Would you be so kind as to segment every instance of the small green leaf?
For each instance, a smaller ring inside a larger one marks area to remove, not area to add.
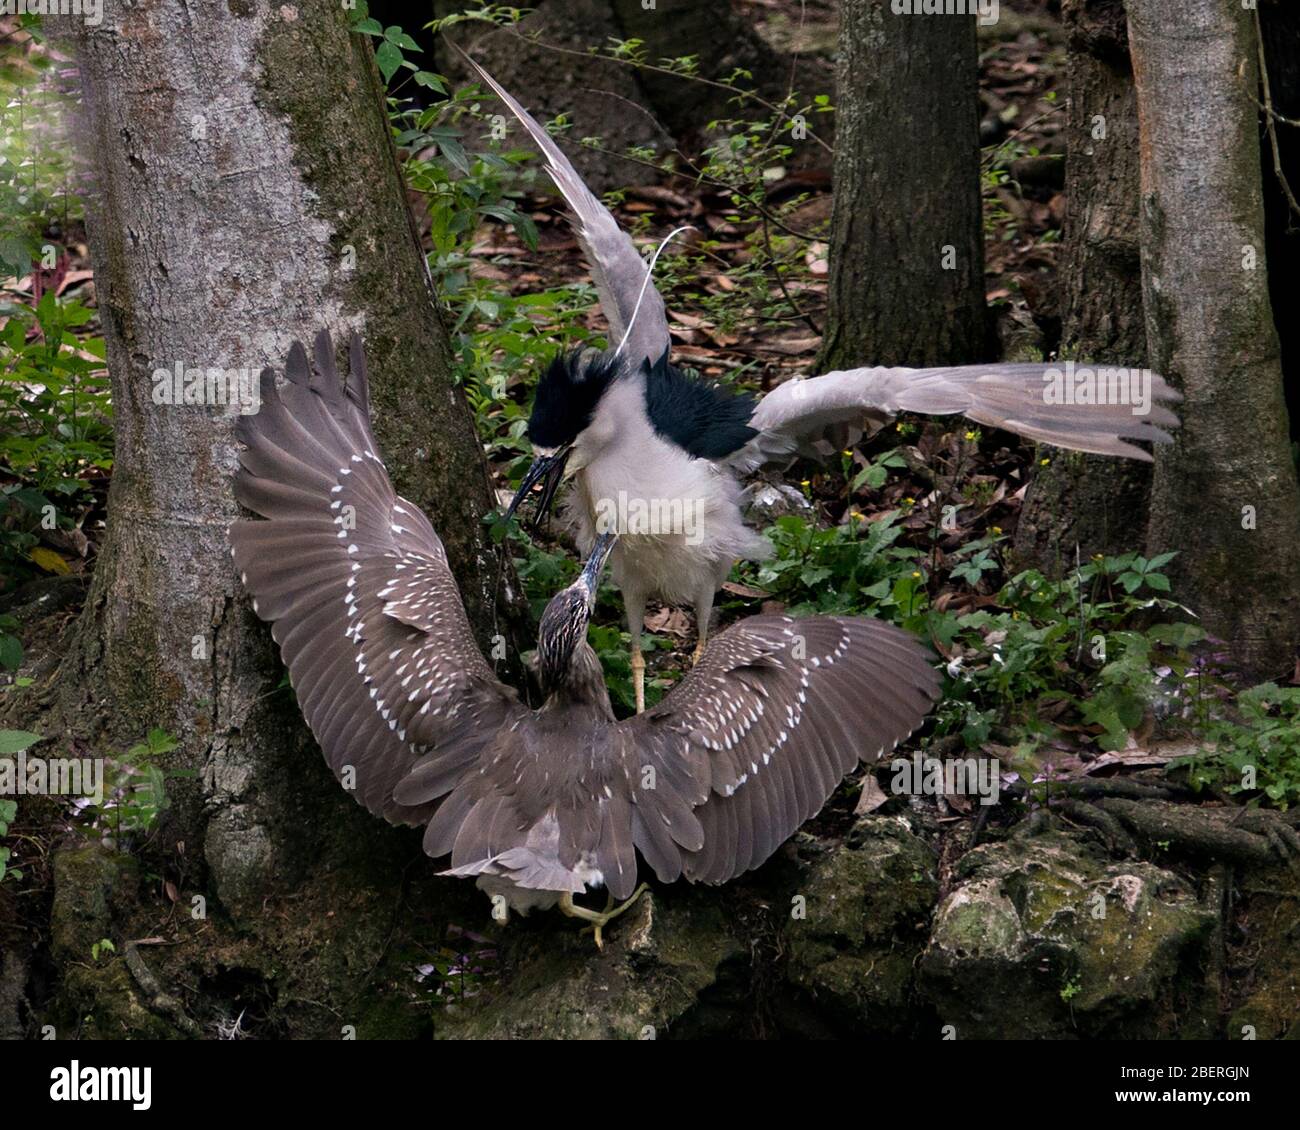
[[[0,730],[0,755],[12,755],[23,751],[42,739],[41,735],[25,731],[15,730]]]
[[[423,50],[416,41],[398,27],[388,27],[384,33],[386,40],[393,43],[401,49],[419,52]]]
[[[21,642],[17,637],[0,632],[0,666],[8,670],[16,670],[21,666],[23,659],[23,650]]]
[[[433,90],[444,95],[448,93],[447,87],[441,77],[431,72],[419,70],[412,77],[416,84]]]
[[[401,50],[386,40],[378,45],[375,55],[377,64],[386,83],[390,80],[403,61]]]

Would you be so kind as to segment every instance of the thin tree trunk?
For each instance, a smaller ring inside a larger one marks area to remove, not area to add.
[[[838,54],[833,208],[827,324],[819,367],[824,370],[865,364],[924,365],[977,361],[987,357],[978,130],[978,62],[974,17],[893,14],[890,0],[847,0],[842,4]]]
[[[191,867],[202,844],[214,891],[230,910],[257,909],[263,891],[285,888],[314,864],[357,849],[352,837],[380,827],[345,798],[322,765],[287,690],[273,693],[280,676],[267,628],[253,618],[231,568],[226,529],[239,514],[228,481],[236,463],[232,413],[223,407],[157,404],[151,374],[177,366],[249,370],[280,364],[291,341],[328,326],[344,360],[348,332],[359,329],[367,341],[378,435],[399,489],[427,511],[444,540],[473,617],[485,640],[493,634],[494,585],[502,570],[479,521],[493,501],[468,409],[451,384],[449,345],[406,206],[370,48],[340,4],[269,7],[241,1],[195,8],[182,0],[155,1],[105,7],[102,27],[70,26],[84,97],[81,143],[93,169],[87,219],[116,412],[116,455],[107,534],[83,616],[55,686],[68,738],[124,741],[158,725],[183,743],[173,763],[201,771],[201,784],[179,789],[162,843],[184,842]]]
[[[1183,389],[1182,427],[1171,450],[1158,458],[1154,479],[1148,544],[1153,551],[1182,550],[1171,570],[1177,595],[1200,614],[1208,630],[1227,643],[1237,663],[1270,676],[1291,672],[1300,631],[1300,497],[1290,451],[1278,345],[1268,293],[1259,156],[1258,47],[1252,10],[1217,0],[1192,0],[1172,6],[1162,0],[1130,0],[1128,17],[1141,135],[1142,265],[1150,362]]]
[[[1146,364],[1146,335],[1143,315],[1139,245],[1139,186],[1137,116],[1123,0],[1063,0],[1062,17],[1068,34],[1066,198],[1068,202],[1061,281],[1063,314],[1062,357],[1140,367]],[[1047,466],[1035,472],[1016,530],[1016,552],[1051,573],[1074,566],[1077,552],[1085,561],[1096,553],[1114,554],[1141,548],[1145,537],[1151,476],[1150,464],[1057,451]]]

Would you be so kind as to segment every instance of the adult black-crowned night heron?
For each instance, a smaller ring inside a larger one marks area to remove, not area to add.
[[[234,559],[257,615],[270,622],[303,714],[335,774],[369,810],[395,823],[425,825],[423,848],[432,857],[451,856],[449,875],[477,877],[479,886],[517,910],[553,905],[600,928],[636,895],[637,852],[660,879],[721,883],[757,866],[821,807],[849,770],[890,750],[922,722],[940,683],[919,642],[892,626],[867,618],[759,616],[739,622],[713,639],[694,668],[655,709],[621,722],[614,717],[598,660],[585,638],[598,578],[614,535],[598,535],[579,580],[553,597],[542,618],[536,656],[545,702],[535,711],[497,678],[476,645],[439,538],[425,516],[395,493],[371,433],[364,357],[354,337],[346,389],[340,381],[329,336],[316,338],[313,365],[299,343],[289,352],[282,389],[271,369],[261,374],[261,410],[238,421],[237,436],[246,445],[234,483],[238,501],[267,520],[238,520],[229,531]],[[577,905],[573,896],[604,886],[611,902],[602,912]]]
[[[744,524],[741,480],[765,464],[787,462],[797,455],[823,455],[856,439],[869,420],[881,424],[897,413],[955,414],[1073,450],[1151,460],[1150,455],[1127,440],[1166,442],[1178,418],[1158,401],[1181,397],[1154,373],[1109,369],[1107,390],[1075,398],[1062,384],[1095,370],[1057,364],[1007,363],[929,368],[862,368],[786,382],[759,399],[728,394],[685,375],[668,363],[670,340],[664,303],[631,240],[585,185],[557,145],[517,101],[470,59],[478,74],[519,119],[545,158],[547,170],[569,206],[616,348],[604,354],[578,353],[556,358],[540,379],[528,431],[537,455],[509,509],[511,513],[541,481],[540,517],[565,477],[575,480],[564,508],[585,554],[602,528],[621,533],[610,562],[628,617],[637,708],[644,706],[644,662],[639,645],[647,599],[694,608],[698,633],[697,659],[704,647],[715,593],[737,559],[767,557],[771,543]]]

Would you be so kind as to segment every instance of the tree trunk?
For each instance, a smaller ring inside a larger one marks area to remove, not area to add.
[[[838,54],[834,186],[827,323],[819,366],[822,371],[866,364],[923,366],[977,361],[987,358],[979,163],[976,30],[973,17],[894,15],[889,0],[847,0],[842,4]]]
[[[1257,44],[1252,10],[1214,0],[1192,0],[1172,7],[1161,0],[1130,0],[1128,16],[1141,136],[1142,270],[1150,361],[1184,391],[1181,426],[1172,449],[1158,457],[1154,478],[1148,543],[1152,551],[1182,550],[1170,569],[1176,595],[1200,615],[1209,632],[1226,642],[1235,661],[1249,670],[1276,676],[1291,672],[1300,633],[1300,492],[1290,454],[1278,343],[1269,302],[1260,175]]]
[[[1139,186],[1137,117],[1123,0],[1064,0],[1062,15],[1068,34],[1066,198],[1068,202],[1061,283],[1063,314],[1061,357],[1142,367],[1146,364],[1146,340],[1143,314],[1139,246]],[[1015,547],[1021,557],[1050,573],[1074,566],[1077,553],[1085,560],[1097,553],[1115,554],[1141,548],[1147,523],[1151,470],[1147,463],[1054,451],[1049,466],[1036,471],[1017,526]]]
[[[1274,137],[1264,145],[1262,155],[1270,294],[1279,336],[1293,442],[1300,442],[1300,319],[1276,315],[1291,308],[1300,289],[1300,217],[1288,199],[1283,177],[1293,198],[1300,194],[1300,129],[1275,122]],[[1300,120],[1300,8],[1291,0],[1262,0],[1258,9],[1273,111],[1293,121]],[[1274,139],[1277,146],[1276,160],[1271,144]]]
[[[289,889],[309,868],[356,852],[356,836],[380,836],[380,826],[338,791],[306,733],[289,691],[273,692],[281,675],[267,628],[252,617],[230,566],[227,528],[239,514],[227,479],[237,464],[231,410],[219,406],[157,404],[151,374],[178,366],[246,370],[253,380],[264,365],[281,365],[290,342],[328,326],[345,364],[348,332],[362,331],[368,347],[377,432],[399,490],[427,511],[444,540],[474,621],[485,641],[494,633],[494,584],[503,571],[479,521],[492,502],[482,454],[467,408],[451,384],[449,344],[406,205],[371,51],[340,5],[265,6],[241,1],[195,9],[182,0],[156,0],[134,5],[106,5],[103,26],[70,25],[85,102],[80,143],[91,164],[88,226],[116,412],[116,453],[106,538],[75,639],[54,686],[68,738],[123,742],[162,726],[182,742],[173,765],[199,770],[202,782],[179,790],[160,844],[182,843],[191,870],[202,843],[213,891],[233,914],[259,907],[264,891]],[[508,578],[500,596],[505,624],[516,586]]]

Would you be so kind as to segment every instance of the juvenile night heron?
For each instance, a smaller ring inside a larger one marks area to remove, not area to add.
[[[637,709],[644,707],[644,664],[640,642],[647,599],[694,607],[698,634],[697,659],[705,644],[714,595],[738,558],[760,559],[770,553],[770,542],[745,525],[741,514],[742,479],[766,464],[790,462],[797,455],[824,455],[855,440],[867,422],[883,423],[899,412],[956,415],[1078,451],[1151,460],[1148,453],[1127,440],[1166,442],[1178,418],[1158,401],[1181,399],[1158,375],[1124,371],[1106,391],[1121,393],[1106,403],[1085,402],[1062,387],[1077,370],[1057,364],[1007,363],[929,368],[860,368],[784,383],[762,397],[734,396],[687,376],[668,363],[670,340],[664,303],[631,240],[588,189],[557,145],[517,101],[471,60],[478,74],[517,117],[545,157],[547,170],[574,215],[576,235],[590,266],[615,349],[604,354],[576,353],[555,359],[540,378],[528,430],[537,455],[510,507],[510,514],[541,482],[540,519],[566,477],[575,482],[564,507],[584,554],[603,528],[621,533],[610,562],[628,615]]]
[[[242,469],[234,476],[237,500],[267,520],[239,520],[229,530],[234,559],[257,615],[270,622],[303,713],[333,771],[370,811],[395,823],[425,825],[423,848],[432,857],[451,855],[448,875],[476,877],[479,886],[517,910],[553,906],[600,929],[636,896],[637,852],[660,879],[720,884],[758,865],[820,807],[855,764],[882,756],[918,726],[936,696],[939,681],[918,641],[888,624],[865,618],[759,616],[739,622],[713,639],[692,672],[653,710],[621,722],[615,720],[597,657],[585,638],[598,578],[614,535],[598,536],[579,580],[553,597],[542,617],[537,652],[544,703],[534,711],[496,677],[475,642],[440,540],[425,516],[395,493],[371,433],[364,356],[354,337],[347,388],[339,380],[328,335],[316,338],[313,365],[299,343],[289,352],[282,389],[271,369],[261,374],[261,411],[238,421]],[[611,901],[601,912],[574,903],[575,895],[604,886]]]

